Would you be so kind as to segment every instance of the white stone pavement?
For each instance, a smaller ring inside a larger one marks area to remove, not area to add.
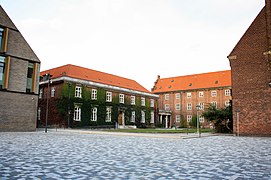
[[[57,130],[50,129],[47,134],[42,131],[30,133],[8,133],[0,132],[0,179],[100,179],[233,179],[264,179],[271,180],[271,138],[220,136],[212,136],[204,138],[191,138],[185,139],[181,138],[180,134],[138,134],[108,133],[97,131],[65,130]]]

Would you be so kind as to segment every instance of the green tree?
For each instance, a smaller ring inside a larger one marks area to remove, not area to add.
[[[222,133],[231,133],[233,128],[233,125],[232,120],[233,122],[232,115],[232,104],[230,100],[230,105],[224,108],[218,109],[214,106],[210,104],[207,110],[208,111],[203,112],[202,116],[203,116],[209,121],[213,122],[215,127],[216,131]]]

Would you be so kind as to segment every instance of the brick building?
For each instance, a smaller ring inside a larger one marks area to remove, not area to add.
[[[213,104],[218,108],[222,108],[229,105],[231,98],[231,74],[230,70],[225,71],[213,72],[207,73],[176,77],[166,78],[161,79],[159,75],[152,90],[153,93],[159,95],[158,105],[159,111],[159,124],[166,128],[172,127],[174,123],[178,126],[188,125],[191,121],[193,117],[197,115],[197,105],[199,112],[199,119],[203,126],[207,126],[208,124],[200,114],[207,108],[209,104]]]
[[[41,76],[47,77],[48,74],[52,75],[50,84],[49,85],[49,97],[48,94],[48,80],[46,79],[40,81],[39,97],[38,120],[39,126],[44,126],[46,122],[46,115],[47,95],[49,104],[48,113],[48,125],[51,126],[87,127],[114,127],[117,125],[121,128],[126,126],[149,127],[155,125],[156,109],[156,105],[158,96],[153,94],[135,81],[125,78],[85,68],[69,64],[41,72]]]
[[[232,84],[233,106],[234,115],[233,119],[234,133],[244,135],[260,135],[271,136],[271,0],[266,0],[266,5],[261,11],[234,48],[228,57],[229,58],[232,71]]]
[[[38,98],[38,91],[39,73],[40,61],[14,24],[0,5],[0,108],[0,131],[36,131],[36,121]]]

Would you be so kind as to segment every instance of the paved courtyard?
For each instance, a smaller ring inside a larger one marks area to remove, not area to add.
[[[230,136],[214,136],[210,137],[185,139],[177,138],[179,135],[165,137],[158,136],[154,137],[128,136],[119,134],[101,134],[83,132],[61,131],[56,132],[51,129],[47,134],[43,132],[25,133],[0,133],[0,179],[89,179],[195,179],[271,179],[271,138],[234,137]]]

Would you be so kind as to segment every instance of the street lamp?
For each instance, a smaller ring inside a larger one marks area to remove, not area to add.
[[[49,74],[45,74],[43,77],[47,80],[48,80],[47,89],[47,94],[46,109],[46,118],[45,129],[45,133],[47,133],[48,118],[48,114],[49,104],[50,88],[49,90],[50,86],[50,78],[53,76],[51,75],[48,73]]]
[[[200,105],[196,105],[197,115],[197,132],[199,137],[201,137],[200,131],[199,128],[200,128],[199,125],[199,111],[201,106]]]

